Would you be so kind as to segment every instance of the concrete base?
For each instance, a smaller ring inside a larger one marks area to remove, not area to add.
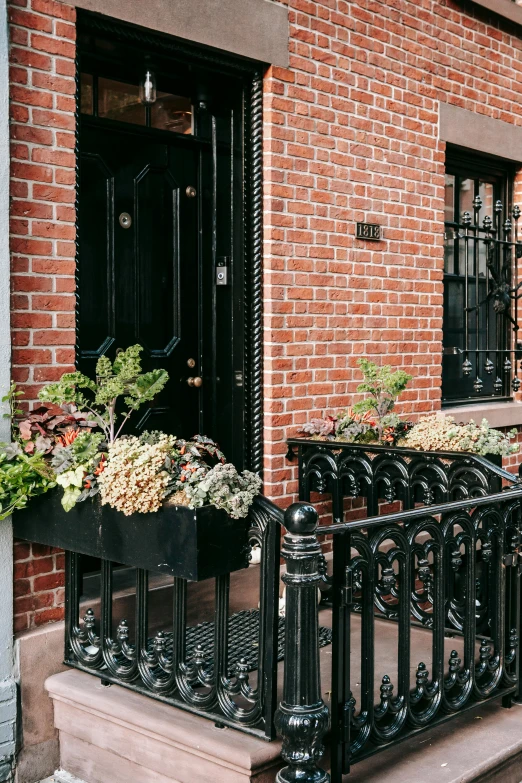
[[[210,722],[117,686],[104,688],[95,677],[72,669],[47,679],[46,687],[54,703],[55,723],[60,739],[61,767],[87,783],[206,783],[272,783],[280,766],[280,742],[269,743],[230,729],[218,729]]]

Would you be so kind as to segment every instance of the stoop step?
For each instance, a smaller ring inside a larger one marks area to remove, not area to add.
[[[499,702],[492,702],[473,709],[432,730],[418,734],[406,741],[354,765],[351,774],[343,778],[343,783],[522,783],[522,706],[515,705],[510,709],[503,709]]]
[[[45,686],[54,702],[55,724],[60,734],[61,768],[67,772],[58,772],[46,783],[172,783],[273,783],[280,764],[280,741],[269,743],[255,737],[229,729],[216,729],[212,722],[117,686],[103,688],[96,677],[76,670],[70,670],[49,678]],[[492,702],[475,708],[434,729],[418,734],[353,766],[351,774],[344,778],[343,783],[522,783],[522,706],[503,709],[499,702]]]
[[[70,670],[50,677],[45,684],[54,704],[55,727],[59,730],[61,768],[85,783],[211,783],[272,783],[280,766],[280,742],[266,742],[256,737],[229,728],[217,729],[212,722],[119,686],[103,687],[97,677],[75,670]]]

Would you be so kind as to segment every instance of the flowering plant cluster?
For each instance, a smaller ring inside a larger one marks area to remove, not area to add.
[[[452,451],[462,451],[483,455],[492,454],[505,456],[519,452],[519,446],[511,442],[517,433],[516,428],[506,434],[494,429],[490,428],[487,420],[483,419],[479,426],[472,419],[466,424],[457,424],[452,416],[440,414],[434,414],[420,420],[405,436],[398,445],[421,450]]]
[[[102,505],[107,504],[127,515],[157,511],[168,496],[176,504],[194,508],[209,504],[225,510],[234,518],[244,517],[261,487],[260,477],[245,470],[241,475],[210,438],[199,435],[188,441],[160,432],[144,432],[140,437],[123,435],[122,430],[133,412],[163,390],[169,376],[163,369],[142,374],[140,360],[141,346],[135,345],[120,353],[112,364],[105,356],[98,361],[96,382],[79,372],[64,374],[59,382],[44,387],[39,396],[44,405],[27,414],[17,408],[17,398],[20,394],[13,385],[4,401],[10,401],[13,443],[0,447],[0,519],[25,505],[30,497],[59,485],[63,489],[62,505],[67,512],[77,503],[99,494]]]
[[[107,463],[98,480],[100,487],[102,505],[107,504],[126,514],[153,512],[158,510],[166,494],[169,481],[169,475],[165,467],[165,462],[174,444],[174,438],[163,433],[158,433],[155,442],[151,442],[146,433],[141,438],[132,436],[122,437],[109,445]]]
[[[210,504],[223,509],[233,518],[245,517],[255,497],[261,489],[261,481],[257,475],[245,470],[241,475],[232,464],[226,462],[224,456],[209,438],[197,436],[191,441],[180,440],[157,431],[143,433],[140,437],[124,436],[109,446],[107,463],[99,478],[102,504],[108,504],[128,515],[138,512],[143,513],[157,511],[165,499],[170,496],[173,503],[195,508]],[[210,464],[217,459],[217,465]]]

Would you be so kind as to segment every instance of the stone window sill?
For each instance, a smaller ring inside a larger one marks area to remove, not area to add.
[[[443,409],[444,414],[453,416],[458,423],[467,423],[472,418],[476,423],[480,423],[483,418],[486,418],[491,427],[502,428],[516,427],[522,424],[522,403],[512,402],[494,403],[486,403],[448,408]]]
[[[473,0],[474,3],[507,19],[518,24],[522,25],[522,6],[510,0]]]

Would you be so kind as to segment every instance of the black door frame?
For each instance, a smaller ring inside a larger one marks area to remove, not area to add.
[[[79,12],[77,25],[80,31],[110,35],[112,40],[149,46],[166,54],[174,61],[187,62],[241,78],[246,87],[244,94],[244,139],[245,146],[243,179],[244,187],[243,209],[245,214],[243,251],[243,305],[244,319],[243,330],[244,368],[243,379],[245,398],[244,423],[244,466],[262,475],[263,465],[263,321],[262,281],[263,273],[262,244],[263,239],[262,144],[262,128],[263,124],[262,101],[263,65],[145,29],[135,27],[111,18],[87,12]],[[76,108],[75,117],[76,193],[76,268],[79,272],[79,226],[78,222],[80,139],[80,46],[76,48]],[[77,274],[77,300],[76,313],[78,334],[79,291]]]

